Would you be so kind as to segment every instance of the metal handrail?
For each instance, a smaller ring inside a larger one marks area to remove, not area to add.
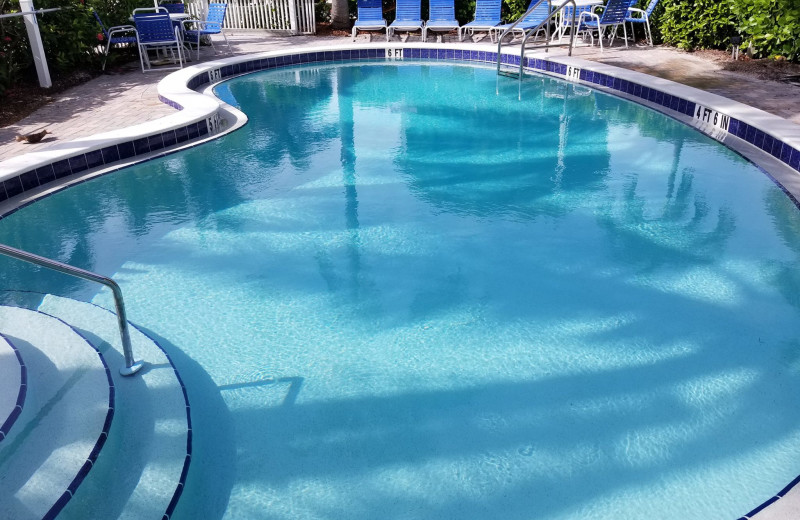
[[[0,253],[7,256],[80,278],[105,285],[111,289],[113,294],[125,361],[125,367],[120,369],[120,374],[124,376],[133,375],[143,367],[143,362],[134,360],[128,324],[121,289],[115,281],[107,277],[82,269],[21,250],[5,245],[0,243]]]
[[[530,36],[537,33],[544,25],[546,33],[544,49],[549,50],[549,46],[563,46],[563,44],[550,45],[550,22],[557,14],[565,9],[570,3],[573,7],[572,14],[572,25],[573,29],[575,25],[577,7],[575,0],[566,0],[557,8],[553,10],[551,0],[540,0],[534,4],[520,17],[503,32],[498,39],[497,64],[497,72],[500,73],[501,67],[501,51],[503,38],[510,32],[534,10],[544,1],[548,1],[548,10],[549,14],[545,20],[533,28],[527,31],[521,43],[519,75],[521,80],[524,67],[524,57],[527,41]],[[575,29],[570,31],[569,51],[567,55],[571,56],[574,45],[574,37]]]
[[[50,12],[60,11],[62,8],[57,8],[40,9],[32,11],[26,11],[6,14],[0,15],[0,19],[10,18],[15,17],[31,15],[42,14]]]

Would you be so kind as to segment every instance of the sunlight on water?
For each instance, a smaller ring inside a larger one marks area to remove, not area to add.
[[[131,320],[150,331],[171,354],[189,388],[195,446],[187,486],[174,518],[287,519],[683,519],[738,518],[780,490],[800,472],[800,414],[795,397],[800,389],[800,218],[796,207],[761,172],[732,152],[666,117],[618,99],[546,78],[518,82],[496,77],[492,70],[438,65],[361,63],[357,66],[307,67],[249,75],[229,82],[227,91],[251,118],[246,127],[217,141],[81,185],[32,205],[0,222],[0,241],[114,276],[124,290]],[[2,263],[8,286],[52,291],[111,305],[108,295],[60,278]]]

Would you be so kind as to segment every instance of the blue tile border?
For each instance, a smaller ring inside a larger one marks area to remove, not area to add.
[[[108,400],[108,408],[102,430],[91,452],[81,468],[57,501],[47,512],[43,517],[43,520],[55,519],[67,504],[89,473],[107,440],[114,414],[115,400],[115,386],[107,363],[104,357],[97,347],[87,339],[85,335],[78,330],[59,318],[37,310],[25,309],[31,312],[36,312],[62,323],[85,341],[89,347],[95,351],[104,368],[109,387]]]
[[[0,337],[3,338],[14,352],[20,367],[20,385],[14,407],[9,415],[0,427],[0,443],[6,438],[23,410],[27,394],[27,368],[17,347],[11,341],[8,337],[0,333]]]

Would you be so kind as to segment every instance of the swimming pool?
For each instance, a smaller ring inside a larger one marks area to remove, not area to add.
[[[736,518],[775,493],[797,474],[799,425],[792,397],[797,389],[798,210],[779,188],[738,155],[663,115],[597,92],[547,78],[530,78],[520,84],[479,67],[371,64],[299,67],[249,76],[230,82],[230,91],[251,120],[243,129],[212,143],[86,183],[24,208],[0,222],[0,240],[115,276],[125,291],[131,318],[164,341],[186,381],[193,408],[195,456],[175,517],[278,518]],[[95,289],[7,264],[11,284],[91,298]]]

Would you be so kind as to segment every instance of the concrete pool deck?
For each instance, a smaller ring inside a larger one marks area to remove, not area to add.
[[[54,101],[18,122],[0,129],[0,162],[30,152],[45,149],[54,144],[89,136],[115,128],[129,126],[157,119],[175,113],[174,109],[159,100],[156,88],[159,81],[173,71],[162,71],[143,74],[135,61],[112,74],[106,74],[55,96]],[[764,80],[748,75],[723,70],[721,63],[701,56],[669,48],[640,46],[623,47],[618,45],[601,53],[597,47],[576,46],[574,56],[644,73],[678,82],[755,107],[800,125],[800,85]],[[228,37],[235,55],[299,47],[307,47],[351,42],[350,38],[327,36],[278,36],[261,33],[237,32]],[[53,135],[34,145],[14,141],[15,135],[35,132],[46,127]],[[227,54],[214,55],[210,48],[204,48],[200,63]],[[553,48],[551,56],[564,56],[567,52],[565,48]],[[447,36],[447,42],[458,41],[454,36]],[[367,42],[366,37],[360,36],[358,42]],[[382,40],[375,35],[373,42]]]

